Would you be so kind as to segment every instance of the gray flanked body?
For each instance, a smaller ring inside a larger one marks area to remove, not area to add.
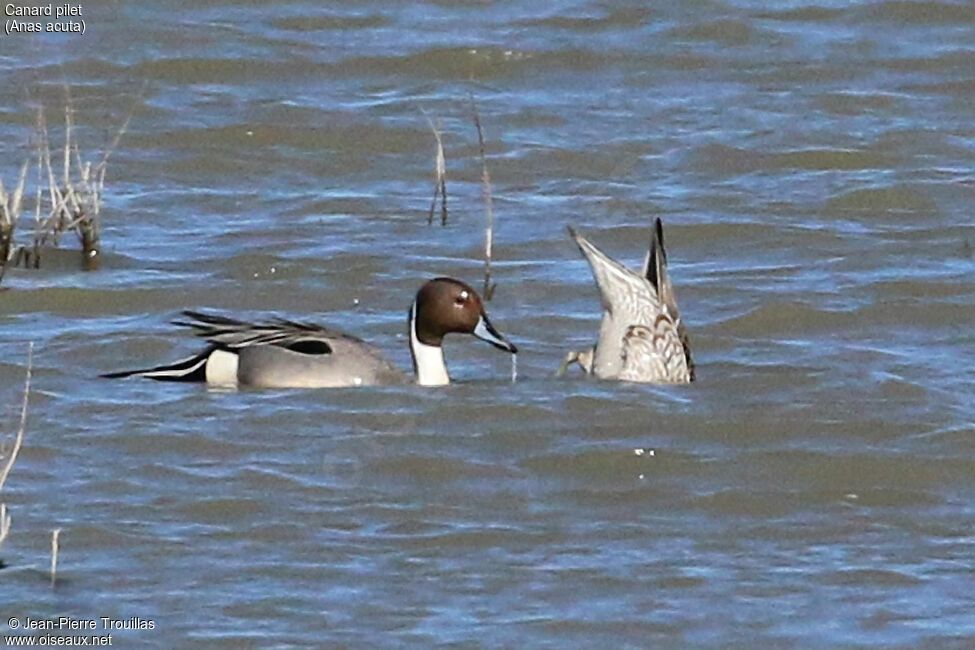
[[[389,363],[374,346],[347,336],[323,338],[331,348],[331,354],[308,354],[273,345],[252,346],[243,348],[238,352],[237,383],[259,387],[275,387],[282,386],[316,388],[407,383],[409,379],[407,375]]]
[[[608,256],[570,227],[569,232],[588,262],[599,289],[602,312],[598,342],[593,348],[579,352],[569,352],[559,370],[560,375],[574,361],[586,372],[605,379],[652,383],[686,383],[694,380],[694,368],[687,334],[680,317],[675,294],[667,272],[661,221],[656,219],[649,250],[641,273],[634,272]]]
[[[194,381],[217,385],[242,385],[270,388],[320,388],[404,383],[409,377],[388,362],[374,346],[339,331],[317,325],[279,319],[258,323],[249,323],[217,315],[186,311],[187,320],[174,323],[197,330],[197,335],[207,340],[208,346],[198,354],[174,363],[148,369],[110,373],[102,376],[113,378],[135,376],[167,381]],[[514,355],[516,348],[491,325],[479,296],[470,286],[450,278],[436,278],[424,284],[418,292],[409,312],[409,341],[417,383],[426,386],[438,386],[450,383],[442,348],[443,337],[450,333],[468,333]]]

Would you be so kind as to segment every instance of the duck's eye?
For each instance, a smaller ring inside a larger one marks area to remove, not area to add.
[[[462,290],[455,299],[455,304],[460,305],[464,304],[469,298],[469,294],[467,290]]]

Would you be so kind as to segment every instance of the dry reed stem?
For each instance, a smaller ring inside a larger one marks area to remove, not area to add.
[[[25,376],[25,384],[21,412],[19,428],[14,440],[14,444],[7,458],[3,468],[0,472],[0,492],[2,492],[3,487],[16,459],[22,445],[25,430],[28,407],[29,395],[32,372],[33,342],[30,342],[28,352],[27,366]]]
[[[30,162],[28,159],[22,166],[18,182],[12,194],[8,194],[0,178],[0,224],[6,226],[9,224],[16,224],[19,217],[23,201],[24,190],[26,185],[26,173]]]
[[[0,548],[2,548],[3,543],[8,535],[11,527],[11,519],[7,512],[6,503],[0,503]],[[4,565],[0,562],[0,569]]]
[[[433,196],[428,216],[428,226],[432,224],[439,194],[441,207],[441,225],[446,226],[448,218],[447,202],[445,157],[442,139],[442,128],[439,121],[435,124],[431,118],[424,113],[436,141]]]
[[[51,207],[46,217],[38,221],[35,236],[35,249],[47,243],[48,237],[52,238],[55,246],[59,245],[60,237],[65,225],[63,215],[68,199],[63,194],[59,185],[55,178],[51,157],[51,152],[48,131],[43,107],[38,107],[37,127],[39,139],[38,144],[39,176],[43,176],[45,170],[49,200]],[[44,179],[39,177],[39,185],[44,185]]]
[[[23,200],[27,171],[30,161],[26,160],[22,167],[18,182],[12,194],[8,194],[0,178],[0,283],[3,279],[8,265],[11,260],[14,234],[19,221]]]
[[[50,570],[51,586],[55,587],[57,567],[59,555],[59,536],[62,529],[58,528],[52,531],[51,551],[51,559]]]
[[[482,196],[484,200],[486,213],[485,246],[485,273],[482,294],[485,300],[491,301],[497,285],[491,283],[491,264],[493,249],[493,236],[494,216],[490,175],[486,164],[485,145],[481,123],[472,92],[469,96],[471,108],[478,136],[480,157],[482,165]]]
[[[0,493],[21,449],[25,432],[31,379],[32,373],[33,341],[29,344],[23,401],[19,427],[12,447],[8,452],[0,450],[6,457],[3,468],[0,472]],[[9,533],[11,523],[11,519],[7,512],[6,505],[0,502],[0,548]]]

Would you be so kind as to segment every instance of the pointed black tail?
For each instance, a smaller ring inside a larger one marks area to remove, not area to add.
[[[209,348],[196,355],[170,364],[147,369],[121,371],[102,374],[100,377],[107,378],[124,378],[134,376],[139,376],[161,381],[206,382],[206,363],[213,349]]]

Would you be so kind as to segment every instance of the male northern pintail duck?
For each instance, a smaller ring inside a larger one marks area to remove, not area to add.
[[[190,322],[174,321],[176,325],[194,328],[209,344],[200,353],[172,364],[147,369],[109,373],[102,376],[112,378],[138,376],[167,381],[193,381],[219,385],[245,385],[270,388],[361,386],[404,382],[405,375],[386,360],[376,348],[359,339],[330,328],[277,318],[267,322],[249,323],[215,315],[184,311]],[[442,347],[443,336],[452,332],[471,334],[515,355],[518,349],[492,326],[479,295],[468,285],[455,279],[442,277],[427,281],[417,293],[409,312],[409,342],[417,384],[425,386],[440,386],[450,383]]]
[[[599,289],[603,313],[597,345],[581,352],[569,352],[558,371],[562,375],[571,363],[577,362],[585,372],[606,379],[654,383],[687,383],[694,380],[694,367],[689,345],[689,339],[680,317],[675,294],[668,275],[661,220],[656,218],[649,248],[641,274],[636,273],[606,255],[570,226],[569,232],[589,263]]]

